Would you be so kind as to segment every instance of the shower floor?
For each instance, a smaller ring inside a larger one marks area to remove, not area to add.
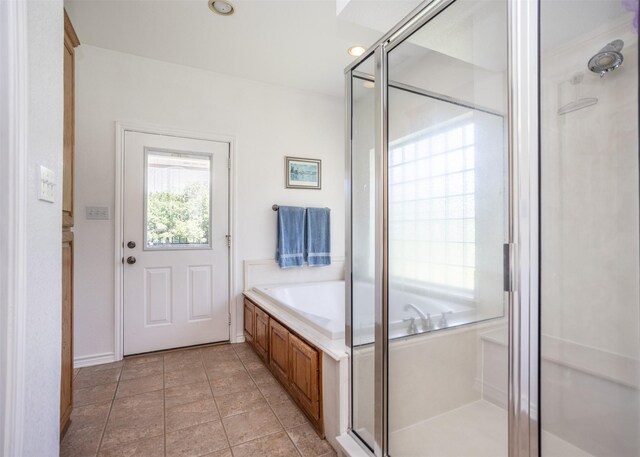
[[[390,435],[390,455],[405,457],[443,456],[452,457],[507,457],[507,414],[505,410],[485,400],[481,400],[444,414],[395,432]],[[592,455],[543,430],[544,452],[545,457],[592,457]]]

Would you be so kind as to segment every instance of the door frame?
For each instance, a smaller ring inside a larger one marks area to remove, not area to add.
[[[0,455],[22,455],[24,440],[24,421],[26,392],[25,353],[27,340],[26,327],[27,283],[26,225],[27,219],[27,157],[28,125],[27,121],[28,103],[28,63],[27,6],[25,0],[19,0],[12,2],[0,2],[0,98],[8,102],[0,107],[0,159],[4,166],[0,167],[0,226],[0,288]]]
[[[185,130],[152,124],[116,121],[115,126],[116,164],[114,224],[115,228],[114,263],[115,267],[114,296],[114,357],[115,361],[123,360],[124,342],[124,286],[124,266],[122,262],[124,255],[124,168],[125,136],[126,132],[131,132],[169,136],[191,139],[228,143],[229,147],[229,183],[228,187],[229,229],[231,240],[229,254],[229,286],[228,309],[230,322],[229,329],[229,342],[235,343],[238,335],[235,330],[237,323],[237,304],[234,298],[236,294],[236,275],[235,271],[237,251],[235,242],[236,236],[236,215],[237,157],[238,157],[236,136],[223,134]]]

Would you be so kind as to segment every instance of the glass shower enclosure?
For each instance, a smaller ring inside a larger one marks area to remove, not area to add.
[[[640,328],[638,186],[638,72],[637,1],[599,0],[434,0],[423,3],[346,69],[347,165],[347,344],[350,348],[350,434],[370,455],[395,457],[640,456]]]

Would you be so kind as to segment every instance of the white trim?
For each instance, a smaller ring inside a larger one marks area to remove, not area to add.
[[[26,1],[19,0],[12,2],[0,2],[0,30],[2,34],[0,41],[0,70],[0,99],[7,100],[0,113],[1,131],[7,135],[0,135],[0,159],[4,165],[0,169],[0,217],[1,225],[0,272],[3,286],[0,290],[0,346],[4,352],[0,356],[0,376],[5,381],[0,381],[0,399],[4,407],[0,412],[0,454],[10,456],[23,455],[24,429],[25,373],[24,369],[26,337],[25,320],[26,302],[26,212],[27,108],[28,104],[27,27]]]
[[[111,352],[110,353],[106,353],[84,356],[74,358],[74,368],[80,368],[109,363],[117,361],[116,358],[115,353]]]
[[[231,324],[229,330],[230,343],[237,342],[237,302],[236,297],[241,293],[241,289],[237,287],[235,269],[237,255],[236,242],[236,216],[237,162],[237,141],[235,136],[205,132],[192,131],[152,124],[127,122],[115,122],[115,129],[115,162],[116,166],[115,171],[115,209],[114,213],[115,235],[114,261],[115,265],[114,310],[114,357],[116,361],[123,359],[123,291],[122,287],[123,269],[122,259],[124,254],[123,249],[123,239],[124,153],[124,146],[125,132],[135,132],[228,143],[230,156],[229,171],[229,229],[232,241],[229,256],[229,310]]]

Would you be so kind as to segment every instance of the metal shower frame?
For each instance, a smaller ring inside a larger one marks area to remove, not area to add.
[[[506,0],[508,8],[508,87],[508,108],[507,112],[509,177],[507,266],[508,304],[509,314],[508,457],[531,457],[539,455],[538,407],[539,403],[539,187],[538,179],[539,145],[538,113],[539,97],[539,31],[538,26],[539,0]],[[352,110],[352,81],[358,74],[357,67],[368,58],[374,57],[375,107],[375,171],[376,175],[375,202],[375,338],[374,349],[375,369],[374,448],[372,452],[353,431],[352,417],[353,369],[350,359],[349,435],[368,453],[377,457],[388,456],[388,268],[387,215],[388,101],[388,53],[457,0],[426,0],[415,9],[345,69],[346,209],[346,298],[345,335],[347,346],[352,348],[352,210],[351,206]]]

